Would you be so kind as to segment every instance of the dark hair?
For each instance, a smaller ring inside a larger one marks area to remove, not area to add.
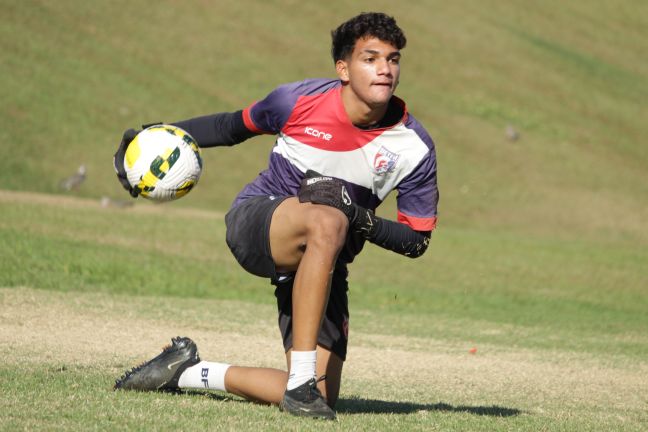
[[[334,62],[348,57],[353,51],[356,41],[361,38],[368,37],[374,37],[382,41],[390,43],[399,50],[405,47],[406,43],[406,37],[396,23],[395,19],[383,13],[362,13],[354,17],[343,23],[336,29],[331,32],[332,40],[332,48],[331,52]]]

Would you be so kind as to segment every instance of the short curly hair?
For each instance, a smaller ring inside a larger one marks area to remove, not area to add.
[[[374,37],[382,41],[390,43],[399,50],[405,47],[406,43],[406,38],[403,32],[397,24],[394,18],[383,13],[373,12],[364,12],[343,23],[336,29],[331,32],[332,40],[332,48],[331,52],[334,62],[347,58],[353,51],[356,41],[361,38],[370,37]]]

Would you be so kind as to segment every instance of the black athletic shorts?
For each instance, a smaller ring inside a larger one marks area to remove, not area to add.
[[[260,277],[269,278],[274,286],[279,316],[278,321],[286,352],[292,348],[292,298],[293,274],[278,274],[271,256],[269,237],[270,224],[273,212],[286,197],[273,197],[261,196],[247,199],[230,210],[225,217],[227,230],[226,237],[227,244],[240,265],[249,272]],[[348,288],[347,278],[348,272],[345,264],[338,263],[333,274],[330,295],[318,338],[318,344],[345,360],[347,349],[349,315],[347,294]]]

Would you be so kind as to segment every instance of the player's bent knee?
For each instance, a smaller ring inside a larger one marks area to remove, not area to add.
[[[336,209],[322,206],[313,207],[309,215],[309,219],[307,225],[307,245],[329,248],[339,251],[344,244],[346,237],[349,223],[343,213]]]
[[[326,374],[326,381],[321,385],[317,385],[320,391],[328,406],[334,408],[338,400],[339,393],[340,387],[340,376],[334,372],[330,376]]]
[[[324,399],[325,399],[327,404],[331,409],[335,409],[336,404],[338,399],[338,397],[337,392],[335,395],[323,394]]]

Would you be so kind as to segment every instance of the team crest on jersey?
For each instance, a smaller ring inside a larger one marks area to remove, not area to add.
[[[383,146],[382,146],[375,155],[373,164],[374,168],[374,173],[378,175],[383,175],[394,171],[396,165],[399,158],[399,155],[390,151]]]

